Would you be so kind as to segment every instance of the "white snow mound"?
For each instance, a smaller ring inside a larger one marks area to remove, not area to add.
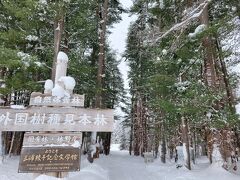
[[[52,90],[53,88],[53,81],[49,79],[45,81],[45,85],[44,86],[45,90]]]
[[[74,78],[69,76],[62,76],[61,79],[60,77],[58,81],[61,82],[63,82],[66,89],[71,90],[73,90],[76,84],[76,82]]]
[[[197,35],[201,33],[206,29],[206,25],[204,24],[202,24],[198,26],[193,33],[189,33],[188,37],[189,36],[191,38],[195,38]]]
[[[67,54],[61,51],[60,50],[57,57],[57,61],[63,62],[67,63],[69,59],[68,58]]]
[[[60,98],[64,97],[65,91],[63,88],[64,87],[59,86],[61,85],[56,84],[54,88],[52,90],[52,96],[56,96]]]

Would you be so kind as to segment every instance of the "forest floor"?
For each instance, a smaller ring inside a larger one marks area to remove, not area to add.
[[[197,159],[197,163],[193,166],[191,171],[187,170],[185,167],[177,168],[175,163],[171,162],[165,163],[167,164],[162,164],[158,158],[152,163],[145,164],[142,157],[129,156],[128,151],[111,151],[111,154],[108,156],[101,155],[99,159],[94,160],[92,164],[87,161],[86,156],[82,156],[81,165],[81,171],[79,172],[70,173],[67,180],[235,180],[240,179],[240,175],[240,170],[235,174],[229,172],[221,168],[219,164],[209,165],[207,158],[204,157]],[[4,164],[0,165],[0,180],[32,180],[33,176],[30,174],[18,174],[17,172],[19,157],[12,157],[11,159],[7,159]],[[38,180],[55,180],[55,178],[49,178],[43,175],[35,179]]]

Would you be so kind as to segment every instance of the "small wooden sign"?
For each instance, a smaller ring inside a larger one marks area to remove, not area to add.
[[[109,132],[113,131],[114,117],[112,109],[106,109],[104,110],[96,109],[76,108],[58,107],[59,108],[53,107],[32,107],[25,109],[20,109],[0,108],[0,131],[90,131]]]
[[[68,132],[64,132],[60,133],[26,133],[24,134],[23,147],[35,147],[42,146],[40,147],[49,146],[67,146],[78,147],[80,148],[82,141],[82,133],[80,132],[66,133]]]
[[[84,95],[73,94],[71,97],[66,97],[62,98],[51,96],[51,94],[43,94],[39,92],[34,92],[31,94],[30,101],[29,105],[32,106],[46,106],[63,107],[84,107]]]
[[[64,172],[79,171],[80,169],[80,149],[78,148],[66,147],[59,147],[45,148],[47,147],[42,148],[38,147],[39,148],[33,147],[23,147],[21,153],[18,172],[21,173],[36,173],[57,172]]]

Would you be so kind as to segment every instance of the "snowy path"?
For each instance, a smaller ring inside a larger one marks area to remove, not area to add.
[[[232,174],[226,171],[217,165],[209,165],[206,158],[199,159],[197,165],[193,166],[193,170],[190,171],[183,167],[176,170],[176,164],[172,163],[163,164],[159,162],[161,160],[157,159],[154,163],[145,164],[143,158],[139,157],[129,156],[127,151],[112,151],[110,155],[108,156],[101,155],[100,158],[95,160],[93,164],[91,164],[86,160],[86,156],[82,156],[81,167],[81,171],[79,172],[71,173],[67,180],[239,180],[240,176],[238,175]],[[33,179],[31,174],[17,174],[18,158],[7,159],[7,162],[0,166],[0,180],[31,180]],[[36,180],[56,180],[54,178],[47,179],[46,176],[42,176]]]
[[[111,155],[107,157],[106,161],[109,160],[109,163],[105,164],[105,168],[109,170],[109,176],[110,180],[114,179],[115,180],[137,180],[141,179],[148,180],[157,180],[158,178],[153,176],[148,172],[146,170],[146,166],[143,162],[143,159],[138,157],[129,157],[128,153],[126,152],[112,152],[112,154]],[[99,162],[95,162],[101,164],[102,164],[103,159],[99,159]]]
[[[129,156],[127,151],[112,151],[110,156],[103,156],[96,160],[91,164],[84,160],[83,166],[84,166],[80,174],[76,174],[69,178],[71,180],[88,180],[98,180],[93,178],[93,174],[95,176],[101,174],[101,177],[97,179],[106,180],[235,180],[240,179],[240,176],[230,173],[221,168],[217,164],[210,166],[207,159],[203,158],[198,160],[197,165],[194,165],[192,171],[188,171],[185,167],[177,169],[175,163],[168,163],[164,165],[158,161],[161,161],[158,159],[153,163],[145,164],[143,158],[139,157]]]

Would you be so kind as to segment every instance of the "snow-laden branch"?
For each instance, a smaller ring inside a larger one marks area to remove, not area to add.
[[[191,11],[188,15],[190,14],[191,15],[186,18],[186,19],[181,22],[176,24],[167,31],[165,32],[157,38],[156,37],[155,43],[156,43],[160,40],[168,35],[174,31],[181,29],[183,27],[191,22],[195,19],[200,18],[200,17],[205,9],[206,7],[207,9],[207,7],[210,2],[210,0],[206,0],[197,7]]]

